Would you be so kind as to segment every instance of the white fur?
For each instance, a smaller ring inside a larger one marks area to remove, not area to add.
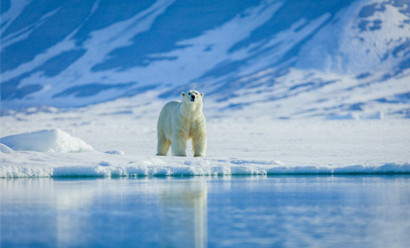
[[[158,142],[157,151],[157,155],[166,156],[170,146],[173,156],[186,156],[186,144],[188,139],[192,139],[192,144],[194,156],[205,156],[206,148],[206,127],[205,118],[202,111],[202,104],[203,94],[191,89],[188,93],[181,92],[183,100],[178,102],[177,100],[169,102],[163,107],[159,116],[157,127]],[[191,96],[195,95],[195,100],[191,101]]]

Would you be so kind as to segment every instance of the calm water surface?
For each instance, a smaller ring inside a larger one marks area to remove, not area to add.
[[[410,247],[410,176],[289,176],[263,177],[218,177],[111,179],[0,179],[0,247]]]

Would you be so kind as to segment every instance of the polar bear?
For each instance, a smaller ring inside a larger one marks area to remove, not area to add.
[[[165,104],[160,113],[157,125],[157,134],[158,138],[157,155],[166,156],[170,146],[171,146],[171,151],[174,156],[186,156],[186,148],[187,140],[192,138],[192,146],[195,157],[201,156],[205,156],[206,148],[206,122],[202,111],[203,105],[202,101],[204,94],[195,90],[191,90],[187,93],[181,92],[182,101],[175,100]]]

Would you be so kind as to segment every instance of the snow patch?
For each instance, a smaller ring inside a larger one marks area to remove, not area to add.
[[[5,153],[10,153],[14,152],[12,149],[5,145],[1,143],[0,144],[0,152]]]
[[[0,139],[0,142],[16,151],[26,151],[49,152],[60,152],[64,153],[77,152],[82,152],[93,151],[93,148],[82,140],[78,138],[70,136],[69,134],[59,129],[50,129],[48,130],[42,130],[34,132],[20,134],[7,136]],[[2,147],[2,151],[8,149]]]
[[[125,153],[123,151],[119,150],[112,150],[104,152],[107,154],[118,155],[124,155]]]
[[[99,163],[99,165],[104,167],[111,166],[113,165],[111,163],[106,161],[103,161]]]

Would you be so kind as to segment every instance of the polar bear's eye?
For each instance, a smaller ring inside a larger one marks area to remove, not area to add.
[[[191,95],[191,93],[188,93],[188,95]]]

